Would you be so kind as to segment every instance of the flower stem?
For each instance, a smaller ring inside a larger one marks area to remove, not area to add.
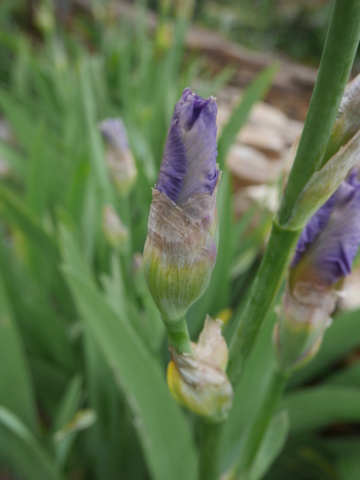
[[[246,361],[251,351],[258,332],[273,304],[300,233],[302,226],[297,230],[285,228],[301,192],[313,173],[320,168],[325,160],[324,156],[333,126],[354,58],[359,41],[360,31],[360,0],[336,0],[320,65],[319,72],[304,128],[294,163],[280,207],[278,217],[274,221],[267,249],[251,290],[247,304],[239,321],[230,346],[230,358],[228,372],[231,382],[236,383],[242,372]],[[270,403],[254,427],[253,439],[249,446],[248,460],[244,461],[244,468],[248,469],[260,444],[273,410],[285,384],[285,378],[280,373],[275,375],[269,387]],[[208,459],[207,469],[210,473],[213,468],[217,473],[217,463],[220,435],[217,431],[217,436],[213,436],[213,440],[203,444],[208,453],[204,452],[203,457]]]
[[[279,213],[279,224],[284,225],[290,219],[291,214],[301,192],[313,173],[318,170],[329,158],[324,157],[341,100],[353,63],[360,37],[360,0],[336,0],[328,31],[315,86],[298,149],[288,181]]]
[[[221,424],[210,424],[204,421],[201,422],[200,441],[200,471],[199,480],[218,480],[219,474],[219,465],[218,450],[216,447],[218,443],[221,429]]]
[[[355,55],[360,35],[360,0],[336,0],[320,65],[319,72],[297,153],[282,200],[277,218],[274,222],[267,249],[250,293],[249,299],[239,322],[230,346],[229,378],[235,383],[241,374],[246,360],[252,348],[258,332],[273,303],[302,227],[300,224],[298,230],[286,229],[286,224],[290,218],[293,209],[302,190],[315,170],[321,167],[322,156],[324,155]]]
[[[283,277],[291,256],[294,250],[300,231],[290,230],[280,227],[274,219],[268,245],[258,273],[251,289],[248,301],[240,319],[230,345],[230,356],[228,370],[229,379],[235,384],[242,372],[246,361],[250,353],[259,330],[271,307],[280,287]]]
[[[246,439],[245,446],[241,456],[237,469],[240,480],[247,480],[249,471],[258,452],[265,434],[280,398],[286,385],[288,379],[288,375],[278,371],[274,366],[272,373],[265,395],[262,398],[262,403],[257,416]]]
[[[168,323],[170,322],[165,323],[166,331],[169,345],[175,349],[180,353],[191,353],[192,351],[191,347],[190,338],[185,318],[173,323]]]

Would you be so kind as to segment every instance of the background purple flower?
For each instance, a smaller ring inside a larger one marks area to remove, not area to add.
[[[164,193],[173,201],[181,206],[193,195],[199,193],[208,193],[212,194],[215,188],[219,174],[216,164],[217,151],[216,136],[217,131],[216,122],[217,107],[215,99],[211,97],[204,99],[194,93],[187,87],[175,107],[166,141],[158,179],[155,188]]]
[[[356,177],[357,173],[355,170],[340,186],[332,196],[318,211],[307,224],[298,242],[292,267],[296,267],[300,263],[307,262],[310,270],[316,275],[317,281],[324,285],[331,285],[350,273],[352,265],[360,244],[360,183]]]
[[[99,124],[99,128],[102,135],[104,139],[108,146],[120,150],[125,150],[129,148],[127,133],[122,120],[118,118],[112,119],[107,119],[103,121]]]

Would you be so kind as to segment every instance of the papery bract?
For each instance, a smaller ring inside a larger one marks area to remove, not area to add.
[[[183,354],[171,349],[172,360],[168,366],[167,377],[169,389],[176,401],[195,413],[206,418],[210,421],[215,422],[224,421],[232,405],[233,389],[225,372],[228,360],[228,347],[221,333],[221,321],[207,318],[197,344],[192,344],[192,354]]]
[[[312,358],[321,344],[324,332],[330,321],[330,315],[335,309],[341,286],[342,279],[351,272],[352,264],[360,244],[360,182],[356,179],[357,171],[353,171],[347,180],[343,182],[337,190],[309,221],[302,233],[297,245],[296,252],[289,273],[287,285],[282,304],[278,309],[279,320],[274,333],[274,340],[276,348],[278,363],[283,370],[292,370],[299,367]]]

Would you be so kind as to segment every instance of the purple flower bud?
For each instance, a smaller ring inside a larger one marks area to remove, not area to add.
[[[216,120],[217,106],[214,98],[204,99],[192,93],[190,89],[185,89],[182,96],[176,105],[166,140],[159,176],[154,190],[148,225],[148,234],[144,251],[144,268],[149,289],[165,322],[175,322],[184,317],[189,307],[203,294],[209,283],[217,254],[218,232],[217,224],[216,193],[220,175],[216,163],[217,148],[216,139]]]
[[[121,119],[117,118],[107,119],[101,122],[99,126],[100,131],[107,145],[112,148],[120,151],[125,150],[129,148],[127,133],[123,123]]]
[[[294,259],[292,265],[297,281],[300,276],[302,281],[311,280],[324,286],[329,286],[334,284],[343,277],[350,273],[353,260],[360,244],[360,182],[356,179],[357,172],[353,171],[347,180],[343,182],[337,190],[309,221],[304,230],[298,242]]]
[[[100,123],[99,128],[105,143],[106,149],[106,161],[110,176],[119,194],[124,197],[128,195],[136,180],[137,176],[137,171],[134,158],[129,147],[126,129],[125,128],[121,119],[107,119]]]
[[[194,93],[187,87],[175,107],[165,145],[159,176],[155,188],[164,193],[174,202],[180,206],[186,202],[188,198],[197,193],[213,193],[219,175],[219,171],[216,164],[217,150],[216,135],[217,131],[216,122],[217,107],[215,99],[211,97],[204,99]]]
[[[308,222],[298,242],[294,259],[290,268],[288,281],[282,303],[278,308],[278,321],[274,333],[274,340],[278,364],[283,371],[290,371],[300,367],[310,360],[316,353],[320,347],[325,330],[330,323],[330,316],[334,310],[340,294],[338,290],[341,286],[340,281],[351,272],[352,264],[360,243],[360,182],[356,179],[357,172],[353,171],[347,180],[342,182],[339,188]]]

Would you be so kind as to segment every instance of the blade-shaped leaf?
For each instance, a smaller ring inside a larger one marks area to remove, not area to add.
[[[4,407],[0,405],[0,458],[8,464],[13,471],[19,474],[23,478],[27,480],[41,479],[52,480],[61,480],[62,476],[58,472],[54,463],[47,453],[32,434],[17,416],[16,416]]]
[[[283,411],[273,418],[265,435],[248,476],[248,480],[261,480],[272,464],[280,453],[284,445],[290,428],[289,419],[287,413]]]
[[[33,388],[22,345],[18,330],[14,320],[1,276],[0,277],[0,402],[4,407],[8,408],[22,420],[32,431],[36,431],[36,412]]]
[[[87,328],[100,347],[107,360],[113,367],[118,381],[125,394],[134,414],[138,432],[150,470],[155,480],[167,480],[171,478],[185,478],[191,480],[196,478],[197,465],[194,446],[192,441],[189,427],[179,408],[175,403],[168,392],[164,378],[159,368],[127,323],[125,319],[121,319],[104,300],[99,292],[86,280],[81,277],[69,267],[65,267],[64,272],[81,314]]]
[[[348,422],[360,422],[360,389],[344,387],[323,386],[325,387],[318,387],[288,394],[280,403],[279,409],[286,409],[289,415],[292,434],[308,431],[316,430],[339,421]]]

